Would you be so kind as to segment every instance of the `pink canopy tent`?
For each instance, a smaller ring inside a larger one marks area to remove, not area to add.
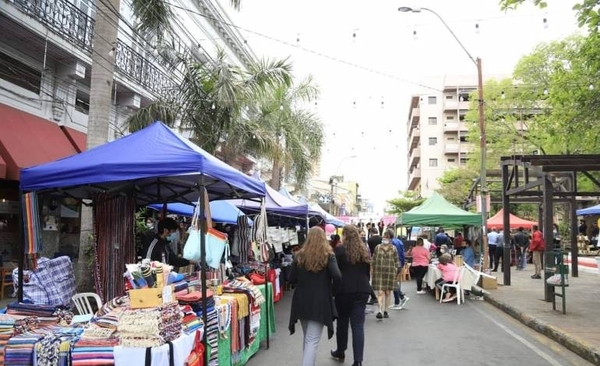
[[[526,229],[531,229],[532,226],[538,224],[537,222],[526,220],[518,217],[512,214],[509,214],[509,221],[511,229],[522,227]],[[488,228],[496,227],[501,229],[503,226],[503,209],[499,210],[494,216],[487,220],[487,224]]]

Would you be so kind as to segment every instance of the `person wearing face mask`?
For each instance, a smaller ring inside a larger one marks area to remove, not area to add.
[[[184,267],[190,265],[192,262],[176,255],[173,251],[169,243],[174,240],[176,236],[176,232],[179,226],[175,220],[171,218],[165,218],[158,222],[156,234],[148,240],[144,247],[143,252],[144,257],[158,262],[166,263],[175,267]]]

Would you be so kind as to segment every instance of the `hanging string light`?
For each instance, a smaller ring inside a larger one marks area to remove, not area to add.
[[[548,89],[544,89],[543,93],[544,95],[548,95],[549,93]]]
[[[503,90],[501,93],[501,99],[505,99],[506,98],[505,93]]]
[[[216,109],[216,107],[215,103],[212,103],[211,108],[212,110]]]
[[[594,90],[594,85],[592,84],[590,84],[588,88],[591,92],[592,91]]]
[[[281,112],[282,111],[284,110],[284,106],[282,105],[281,104],[279,108]]]
[[[549,27],[548,19],[547,18],[543,18],[543,25],[544,29],[548,29]]]
[[[413,30],[413,40],[417,40],[418,39],[417,32],[416,30]]]
[[[476,23],[475,26],[475,32],[476,34],[480,34],[480,27],[478,23]]]
[[[299,44],[300,42],[300,33],[297,33],[296,43]]]

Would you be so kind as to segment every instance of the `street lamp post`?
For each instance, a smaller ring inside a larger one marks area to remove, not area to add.
[[[482,73],[482,63],[481,58],[474,58],[444,20],[438,13],[431,9],[423,7],[400,7],[397,11],[404,12],[412,12],[417,13],[422,11],[426,11],[435,15],[443,24],[477,68],[478,88],[478,110],[480,137],[480,156],[481,160],[480,165],[480,198],[482,222],[482,228],[481,253],[487,252],[487,237],[486,233],[487,211],[487,193],[486,170],[485,159],[486,161],[486,138],[484,112],[483,76]],[[484,268],[487,269],[488,265],[488,255],[484,255]]]

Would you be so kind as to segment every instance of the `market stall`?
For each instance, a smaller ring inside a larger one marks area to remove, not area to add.
[[[65,195],[82,200],[93,200],[95,227],[94,246],[96,263],[95,270],[96,283],[103,301],[112,301],[124,293],[125,285],[120,273],[127,263],[133,263],[133,221],[135,204],[146,205],[151,203],[180,201],[190,203],[200,199],[200,217],[204,217],[204,203],[210,200],[233,198],[251,199],[263,197],[266,189],[263,183],[245,175],[212,156],[160,122],[156,122],[147,128],[117,140],[68,158],[22,170],[21,175],[21,189],[26,197],[35,198],[35,192],[47,192]],[[207,286],[206,237],[207,229],[205,220],[201,220],[202,235],[198,235],[198,244],[201,254],[199,284],[202,323],[206,329],[209,323],[207,311],[209,303]],[[26,253],[24,248],[18,272],[19,301],[23,300],[23,275]],[[35,246],[31,246],[26,254],[35,259]],[[203,334],[206,345],[208,331]]]

